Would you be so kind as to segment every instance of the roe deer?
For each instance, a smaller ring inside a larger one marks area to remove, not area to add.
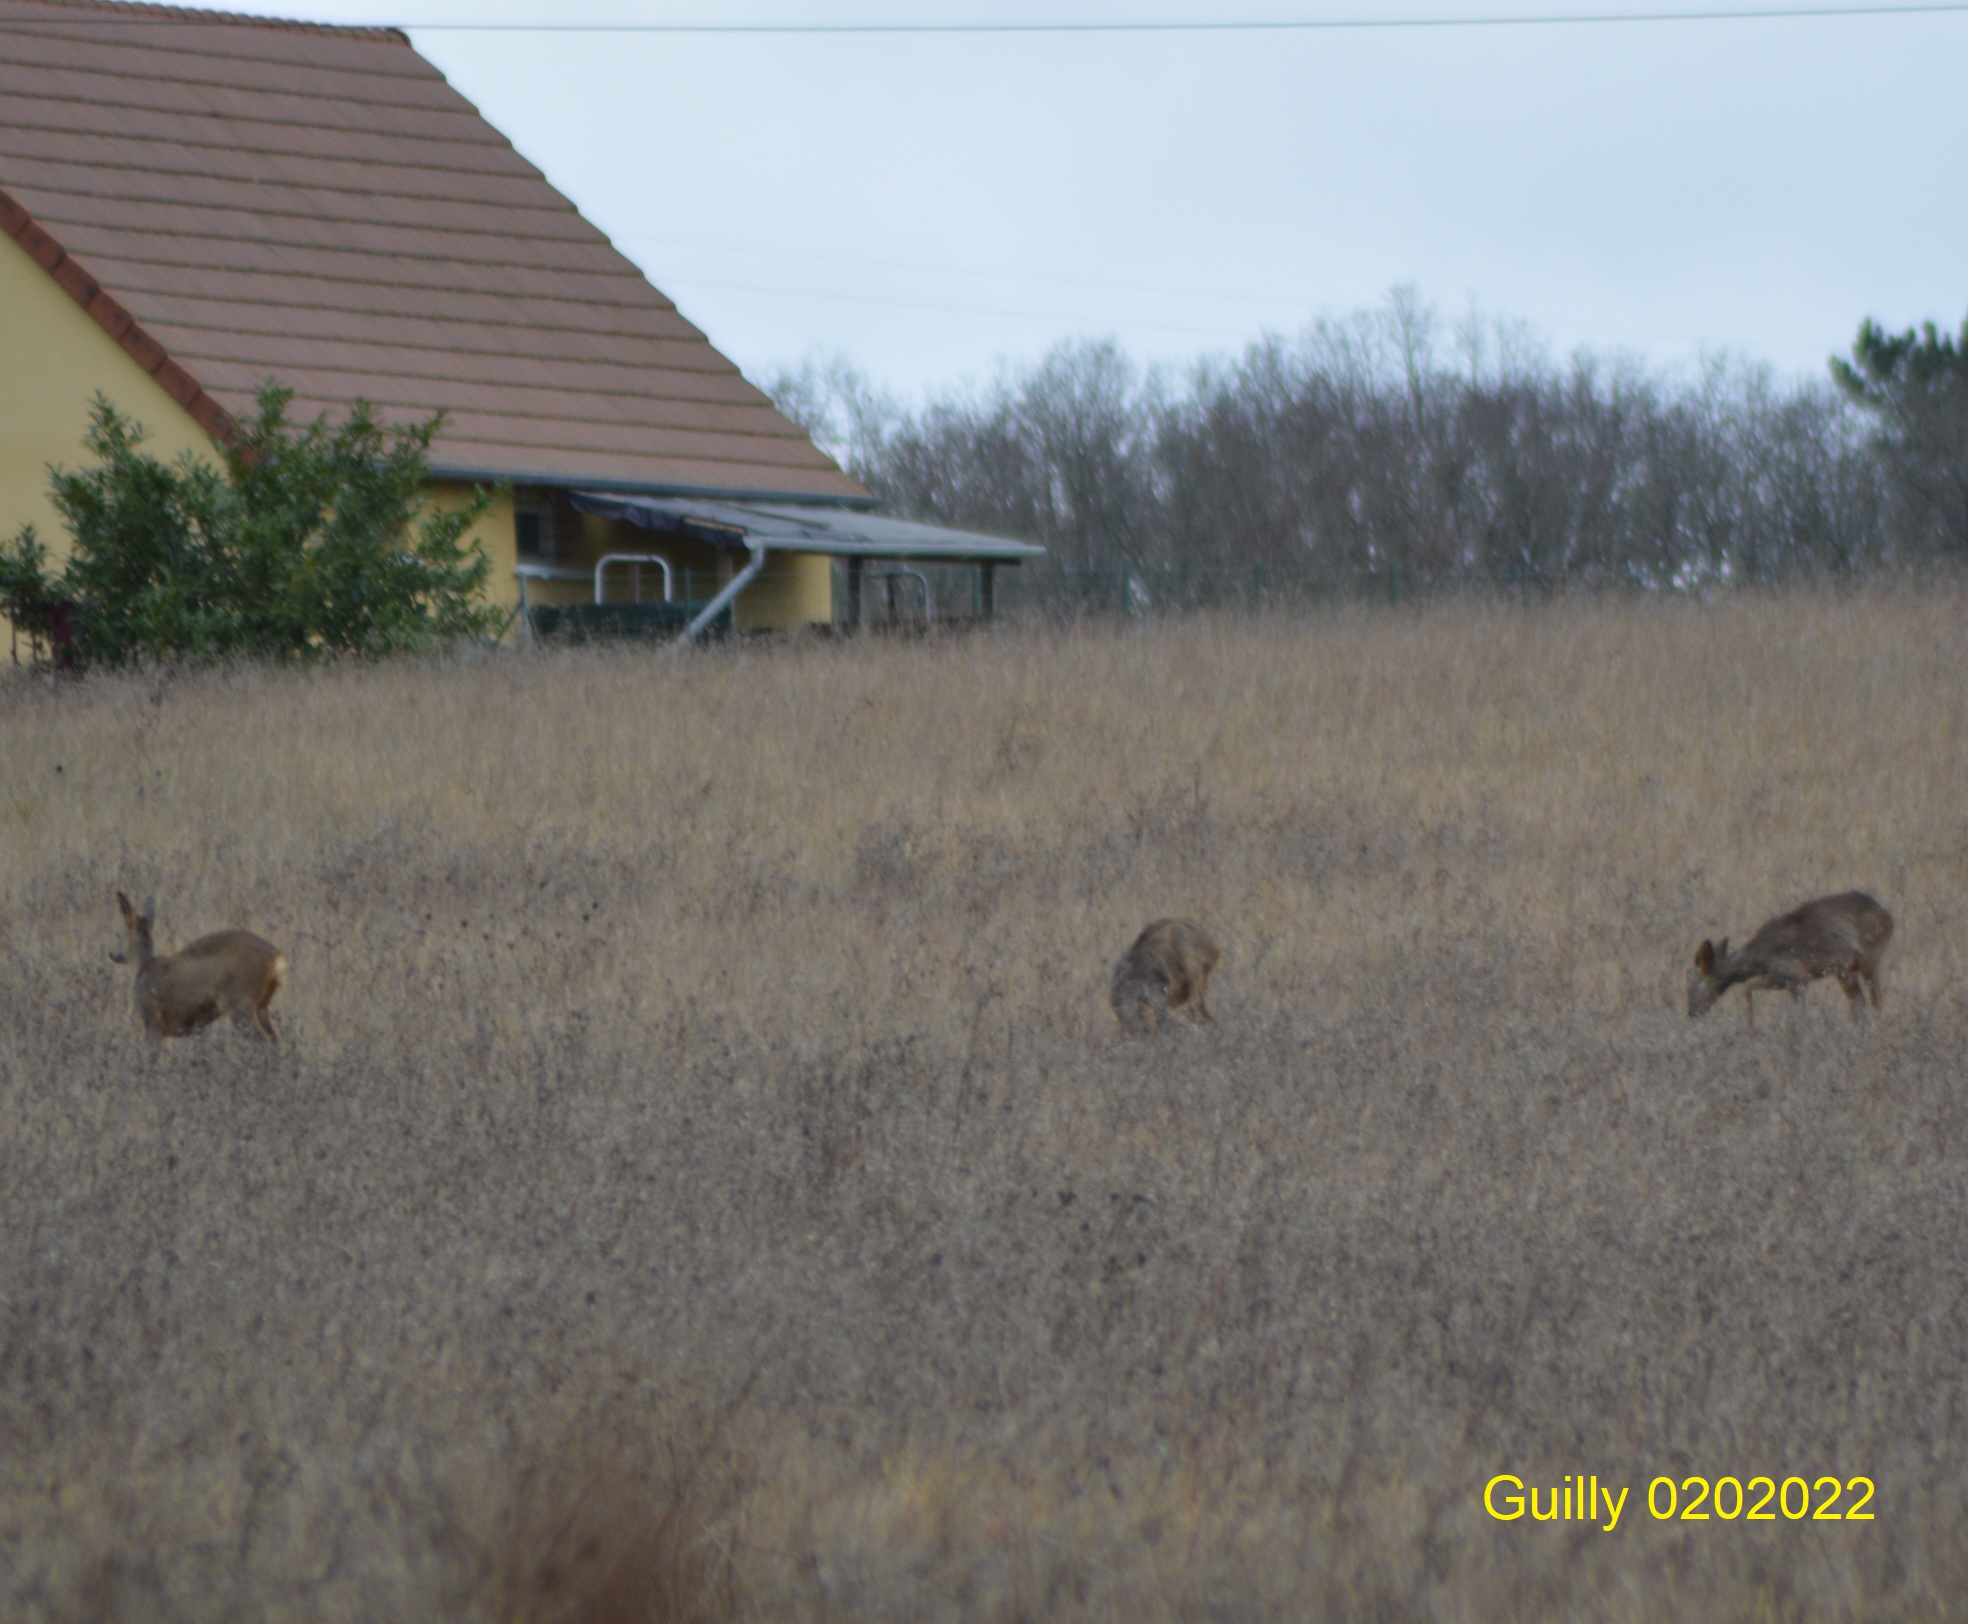
[[[241,1031],[251,1027],[275,1044],[279,1038],[267,1007],[286,981],[288,961],[274,945],[249,931],[234,929],[208,935],[174,954],[157,956],[153,941],[155,899],[147,899],[140,915],[121,891],[117,895],[126,934],[126,948],[110,956],[114,961],[135,966],[135,1000],[142,1023],[154,1038],[188,1035],[226,1014]]]
[[[1706,939],[1701,942],[1688,978],[1688,1007],[1691,1018],[1704,1014],[1731,985],[1745,984],[1745,1012],[1752,1029],[1754,990],[1786,990],[1799,997],[1805,984],[1827,975],[1835,976],[1849,999],[1852,1016],[1856,1020],[1868,989],[1874,1009],[1880,1005],[1879,960],[1894,931],[1890,913],[1869,895],[1855,891],[1813,900],[1764,924],[1741,950],[1731,952],[1726,937],[1718,947]]]
[[[1208,982],[1222,955],[1216,943],[1202,927],[1186,919],[1162,919],[1146,927],[1114,968],[1110,992],[1111,1004],[1124,1029],[1154,1035],[1170,1011],[1191,1005],[1199,1022],[1212,1023],[1214,1019],[1207,1006]]]

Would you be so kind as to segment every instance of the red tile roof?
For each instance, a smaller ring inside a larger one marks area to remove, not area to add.
[[[816,449],[396,31],[298,24],[110,0],[0,0],[0,230],[15,238],[214,435],[251,407],[254,389],[269,376],[296,390],[296,412],[337,411],[360,396],[397,421],[448,413],[433,455],[436,467],[529,481],[860,498],[865,492]]]

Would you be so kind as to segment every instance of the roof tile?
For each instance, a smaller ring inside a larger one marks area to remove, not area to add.
[[[0,0],[0,222],[135,359],[219,434],[269,376],[295,390],[297,412],[342,411],[362,397],[399,422],[447,412],[433,455],[438,466],[510,477],[853,496],[862,494],[394,30],[323,27],[99,0]]]
[[[113,202],[233,210],[250,201],[258,218],[272,223],[299,219],[325,230],[342,221],[421,227],[436,231],[483,232],[486,202],[498,199],[461,199],[435,190],[431,194],[381,193],[350,184],[363,178],[360,170],[339,179],[238,178],[54,160],[0,153],[0,158],[22,194],[58,200],[69,213]],[[548,209],[507,203],[499,210],[513,240],[605,244],[607,240],[569,206]],[[432,186],[453,186],[459,177],[432,177]]]
[[[120,257],[92,241],[86,251],[105,279],[136,306],[151,291],[200,296],[220,304],[268,305],[297,314],[318,310],[329,324],[338,313],[382,314],[467,325],[536,326],[547,329],[701,339],[702,335],[672,308],[662,304],[604,301],[593,287],[560,286],[551,293],[524,278],[508,277],[505,285],[471,289],[447,286],[435,272],[421,285],[400,274],[391,277],[387,261],[379,256],[361,265],[370,275],[334,278],[291,267],[313,266],[314,260],[298,256],[284,265],[274,258],[261,270],[231,270],[202,265],[188,258],[173,262]],[[501,335],[480,332],[479,339],[496,343]],[[481,269],[472,275],[483,282],[494,279]]]
[[[100,177],[96,190],[122,191],[173,181],[190,186],[209,182],[228,189],[235,185],[303,186],[348,191],[358,197],[495,205],[526,211],[541,207],[572,213],[572,205],[539,183],[541,178],[515,154],[505,169],[438,167],[375,156],[342,157],[207,145],[198,154],[195,166],[187,166],[176,142],[91,129],[12,125],[0,120],[0,165],[21,176],[20,185],[32,184],[26,164],[38,159],[65,166],[58,178],[64,190],[78,179],[67,166],[77,166]]]
[[[401,221],[357,218],[350,214],[295,213],[291,199],[281,198],[279,208],[252,208],[255,199],[234,197],[235,206],[220,208],[150,200],[56,193],[28,184],[15,192],[39,219],[79,243],[98,232],[149,240],[181,258],[187,241],[302,250],[310,261],[319,249],[552,270],[564,269],[641,281],[640,274],[595,231],[552,238],[490,229],[483,210],[464,215],[460,224],[447,229]]]

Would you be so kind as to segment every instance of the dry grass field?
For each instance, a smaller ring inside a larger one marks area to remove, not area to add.
[[[1887,591],[1666,608],[1606,602],[995,633],[946,642],[531,655],[412,667],[0,684],[0,1613],[13,1620],[1363,1619],[1925,1620],[1965,1616],[1968,1523],[1968,598]],[[1834,983],[1688,1020],[1683,981],[1695,943],[1848,886],[1871,890],[1898,918],[1882,1013],[1855,1026]],[[277,1055],[224,1026],[151,1052],[117,966],[117,889],[158,896],[160,948],[233,924],[279,942],[292,962]],[[1110,965],[1147,920],[1172,912],[1204,920],[1224,945],[1212,1027],[1125,1039],[1105,1002]],[[1651,1478],[1870,1476],[1876,1520],[1656,1521],[1644,1505]],[[1483,1485],[1504,1471],[1546,1489],[1583,1474],[1632,1491],[1617,1527],[1492,1519]]]

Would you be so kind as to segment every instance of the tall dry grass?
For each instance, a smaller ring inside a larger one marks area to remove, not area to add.
[[[1968,1594],[1967,637],[1961,596],[1876,593],[1668,609],[1606,603],[1016,633],[943,643],[524,657],[444,666],[0,686],[0,1615],[24,1619],[1943,1618]],[[1883,1015],[1855,1028],[1835,988],[1690,1024],[1680,1001],[1694,943],[1849,885],[1879,895],[1899,920]],[[293,961],[276,1058],[225,1030],[149,1053],[111,947],[117,888],[161,899],[160,947],[233,923],[267,934]],[[1105,1003],[1108,968],[1148,918],[1197,916],[1224,940],[1215,1029],[1126,1042]],[[1640,1504],[1654,1474],[1873,1477],[1874,1523],[1654,1523]],[[1492,1521],[1480,1493],[1494,1472],[1631,1485],[1618,1530]]]

